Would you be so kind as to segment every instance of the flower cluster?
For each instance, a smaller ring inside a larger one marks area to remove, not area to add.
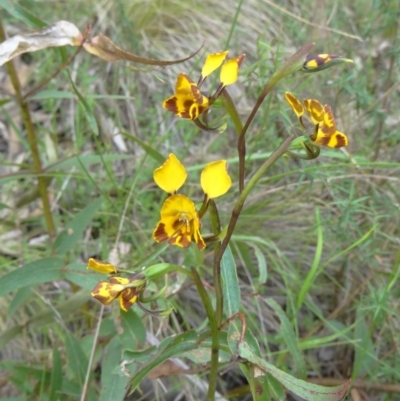
[[[210,105],[218,98],[226,86],[230,85],[236,82],[239,68],[245,56],[244,54],[234,58],[225,61],[229,51],[224,52],[209,54],[202,69],[201,75],[197,84],[185,73],[180,73],[177,78],[174,95],[166,99],[163,103],[164,108],[172,112],[177,116],[185,119],[196,120],[202,114],[209,109]],[[201,87],[207,77],[222,65],[219,85],[213,95],[208,96],[201,91]]]
[[[337,130],[335,120],[331,108],[327,105],[323,105],[314,99],[304,99],[303,104],[292,94],[289,92],[285,92],[285,99],[297,116],[303,132],[306,132],[303,120],[304,111],[306,111],[314,126],[313,132],[309,137],[313,143],[318,146],[324,146],[332,148],[340,148],[348,145],[348,139],[345,134]]]
[[[160,214],[160,220],[153,233],[153,238],[158,242],[168,241],[171,244],[186,248],[190,246],[191,242],[195,242],[200,250],[205,249],[205,242],[200,232],[201,224],[199,215],[192,200],[186,196],[177,193],[186,180],[187,173],[185,168],[172,152],[163,164],[153,172],[153,176],[157,185],[169,195],[162,206]],[[206,165],[201,174],[201,186],[205,194],[204,204],[206,205],[209,200],[225,194],[231,186],[231,180],[227,172],[227,164],[225,160],[220,160]]]

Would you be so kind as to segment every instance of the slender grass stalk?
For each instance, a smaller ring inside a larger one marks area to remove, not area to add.
[[[38,141],[27,102],[24,99],[22,95],[22,90],[18,76],[18,75],[12,60],[9,60],[6,65],[15,93],[16,100],[20,108],[22,117],[27,134],[28,141],[33,161],[33,165],[35,173],[38,174],[37,179],[39,193],[42,201],[43,209],[47,230],[50,236],[50,240],[55,234],[55,228],[47,191],[48,180],[44,176],[40,175],[43,171],[38,146]],[[0,19],[0,43],[7,39],[2,23]]]

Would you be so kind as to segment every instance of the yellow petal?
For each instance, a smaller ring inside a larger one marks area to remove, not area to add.
[[[336,123],[330,106],[326,105],[323,108],[324,111],[322,120],[318,126],[318,130],[316,134],[310,137],[312,141],[316,144],[320,146],[325,146],[333,148],[338,148],[343,147],[348,145],[348,139],[346,135],[336,129]]]
[[[225,194],[230,188],[232,183],[227,171],[227,164],[226,160],[221,160],[215,162],[209,163],[204,169],[201,174],[201,185],[203,190],[208,197],[209,198],[215,198]]]
[[[304,113],[304,109],[303,106],[299,100],[291,93],[289,92],[285,92],[285,98],[287,102],[299,119]]]
[[[320,123],[324,120],[324,115],[325,113],[324,106],[316,100],[314,99],[304,99],[304,105],[314,125],[318,125]]]
[[[340,148],[348,145],[348,139],[346,135],[344,133],[337,131],[330,135],[323,134],[321,130],[318,130],[318,132],[316,138],[313,142],[318,145],[321,146],[326,146],[332,148]]]
[[[184,167],[173,153],[171,153],[166,160],[163,165],[154,170],[153,176],[154,180],[159,187],[169,194],[175,193],[184,183],[187,177],[187,173]]]
[[[238,75],[239,68],[245,56],[244,54],[241,55],[235,58],[229,59],[222,67],[220,75],[220,81],[223,85],[224,87],[232,84],[236,82]]]
[[[93,258],[90,258],[88,261],[87,268],[103,274],[108,274],[117,273],[117,270],[115,266],[109,263],[100,261]]]
[[[202,69],[201,76],[201,80],[199,81],[202,81],[213,72],[220,67],[225,60],[229,52],[225,50],[225,52],[209,54],[207,57]]]
[[[175,91],[176,89],[176,95],[180,96],[182,95],[184,96],[189,95],[195,102],[200,103],[201,103],[202,97],[200,90],[197,86],[197,84],[193,81],[187,75],[183,73],[180,73],[177,78],[176,86]]]
[[[91,293],[92,297],[100,301],[102,304],[107,305],[111,304],[114,299],[119,295],[122,290],[124,290],[124,286],[120,284],[112,284],[108,282],[104,281],[100,281],[95,287]]]

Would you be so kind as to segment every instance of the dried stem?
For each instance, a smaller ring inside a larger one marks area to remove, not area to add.
[[[43,209],[47,230],[51,238],[55,235],[55,228],[51,211],[47,190],[47,179],[42,175],[43,171],[38,148],[38,140],[37,138],[27,102],[23,98],[19,78],[12,60],[9,60],[6,65],[15,92],[15,96],[21,111],[21,114],[27,134],[27,137],[33,161],[34,170],[37,175],[39,193],[42,201]],[[6,37],[4,29],[0,19],[0,42],[4,41]]]

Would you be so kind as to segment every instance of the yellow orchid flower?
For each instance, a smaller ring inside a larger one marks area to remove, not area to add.
[[[181,73],[178,75],[175,87],[175,94],[163,101],[163,107],[172,112],[179,117],[186,119],[195,120],[203,113],[204,113],[219,95],[225,87],[236,82],[238,75],[239,68],[245,56],[244,54],[234,58],[225,61],[229,51],[224,52],[209,54],[202,69],[201,75],[197,85],[187,74]],[[220,76],[220,83],[217,89],[213,95],[209,97],[202,93],[200,89],[206,78],[217,69],[222,66]]]
[[[191,242],[195,242],[200,250],[205,249],[205,242],[200,232],[201,224],[200,218],[192,200],[184,195],[176,193],[184,183],[187,177],[187,173],[184,167],[175,155],[171,153],[163,164],[154,171],[153,176],[156,184],[170,195],[163,204],[160,213],[160,220],[153,233],[153,238],[158,242],[168,241],[169,244],[186,248],[190,246]],[[223,195],[228,191],[231,186],[231,179],[228,174],[227,169],[227,164],[225,160],[220,160],[206,165],[201,174],[201,186],[205,194],[205,203],[209,200]]]
[[[314,144],[320,146],[324,146],[332,148],[340,148],[348,145],[348,139],[345,134],[337,130],[335,120],[330,106],[326,105],[324,106],[318,101],[314,99],[304,99],[303,105],[291,92],[285,92],[285,99],[297,116],[304,132],[305,128],[302,119],[305,110],[310,118],[314,126],[313,134],[309,136],[309,137]]]
[[[96,299],[105,305],[111,304],[115,299],[119,299],[121,310],[127,311],[135,303],[136,303],[140,294],[146,288],[146,281],[143,276],[138,273],[127,278],[115,276],[108,277],[108,281],[99,281],[91,293],[92,297]]]

